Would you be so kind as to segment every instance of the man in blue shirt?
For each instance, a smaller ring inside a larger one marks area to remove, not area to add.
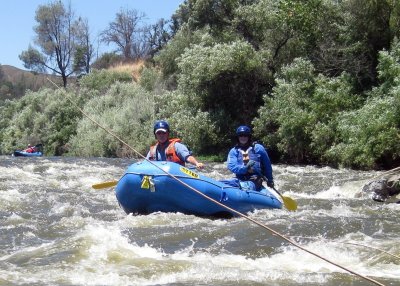
[[[155,145],[151,146],[146,158],[150,160],[161,161],[167,161],[174,162],[180,164],[184,166],[186,162],[196,166],[196,168],[201,169],[204,167],[203,163],[198,162],[196,158],[192,154],[184,144],[182,144],[180,139],[176,138],[169,138],[170,129],[168,123],[163,120],[158,120],[154,126],[153,131],[157,140]]]

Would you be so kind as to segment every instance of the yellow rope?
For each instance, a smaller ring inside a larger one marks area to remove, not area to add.
[[[92,118],[79,107],[75,102],[70,99],[68,94],[66,92],[66,97],[68,101],[76,107],[84,116],[106,132],[112,136],[135,153],[140,157],[147,161],[160,170],[183,185],[205,198],[241,217],[246,219],[263,228],[268,230],[273,234],[279,237],[298,248],[329,263],[333,265],[357,276],[373,283],[376,285],[385,286],[385,285],[373,279],[358,273],[350,269],[336,263],[326,258],[303,247],[294,241],[290,239],[278,232],[264,224],[240,212],[225,205],[214,199],[209,197],[193,187],[184,182],[177,177],[163,169],[149,160],[143,155],[124,141],[110,130],[104,127],[99,123]],[[61,88],[47,77],[49,81],[59,89]]]

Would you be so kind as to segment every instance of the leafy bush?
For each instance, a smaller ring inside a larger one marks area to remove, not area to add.
[[[154,120],[154,97],[138,85],[134,83],[123,83],[117,82],[111,86],[104,96],[95,97],[87,102],[84,107],[84,111],[101,126],[95,124],[89,119],[85,117],[79,122],[77,129],[77,133],[69,142],[71,154],[76,156],[121,157],[137,157],[136,153],[100,127],[102,126],[117,136],[137,151],[144,155],[146,150],[153,140],[152,128]]]
[[[280,74],[276,79],[276,84],[270,97],[264,96],[265,105],[259,109],[259,116],[253,122],[256,134],[273,150],[280,152],[286,158],[297,163],[316,162],[322,162],[322,157],[336,137],[335,129],[331,129],[336,119],[338,112],[355,108],[359,103],[359,99],[352,94],[352,86],[346,74],[336,78],[328,78],[322,75],[317,75],[311,62],[303,59],[296,59],[293,64],[283,68]]]
[[[226,148],[229,141],[230,134],[227,134],[226,130],[232,130],[239,125],[244,123],[249,124],[256,114],[258,108],[262,101],[262,95],[269,87],[268,83],[269,81],[268,72],[265,71],[261,56],[247,43],[243,41],[235,41],[235,42],[216,44],[212,46],[198,45],[194,45],[183,54],[179,59],[178,65],[181,71],[178,81],[178,90],[190,99],[187,100],[198,109],[202,111],[207,111],[212,122],[217,126],[216,133],[219,139],[219,143],[216,149]]]
[[[163,85],[161,77],[162,76],[160,72],[154,68],[145,67],[141,72],[140,80],[139,82],[140,86],[144,88],[146,91],[150,92],[155,91],[155,92],[161,88],[161,90]]]
[[[47,154],[56,155],[60,155],[63,151],[64,145],[75,132],[76,124],[80,117],[79,111],[69,101],[73,94],[66,95],[64,90],[59,90],[43,89],[37,92],[28,92],[23,98],[8,103],[0,112],[9,120],[7,126],[1,125],[2,130],[1,153],[9,153],[16,149],[24,149],[28,143],[34,144],[43,143]]]
[[[79,82],[81,88],[94,89],[98,91],[103,92],[107,90],[113,83],[118,82],[132,82],[132,75],[128,72],[124,71],[124,72],[117,71],[99,70],[94,70],[88,75],[83,76]]]
[[[382,166],[390,166],[393,161],[400,158],[399,124],[400,120],[399,112],[400,108],[399,101],[392,97],[387,97],[383,98],[370,98],[365,105],[358,110],[342,113],[339,118],[338,125],[338,131],[340,138],[340,142],[332,146],[327,154],[331,160],[339,162],[341,166],[349,167],[366,168],[364,169],[375,168]],[[398,96],[400,96],[400,90],[398,90]]]
[[[390,51],[381,51],[379,54],[379,62],[377,68],[378,77],[381,82],[380,90],[380,94],[384,95],[390,92],[390,88],[400,86],[400,41],[397,39],[395,39],[392,44]]]
[[[178,65],[182,71],[179,80],[179,88],[186,92],[193,90],[200,94],[205,83],[213,80],[220,75],[230,73],[240,74],[242,73],[246,74],[259,68],[263,65],[260,62],[261,60],[250,45],[242,41],[238,41],[227,44],[216,44],[210,47],[202,44],[198,45],[194,45],[183,54],[179,59]]]
[[[213,154],[217,140],[215,124],[212,121],[208,113],[199,111],[190,101],[190,98],[177,91],[173,92],[168,92],[156,97],[157,111],[157,119],[167,119],[171,128],[171,135],[180,138],[189,148],[193,150],[195,154],[201,153],[206,154]]]
[[[368,95],[369,97],[365,105],[356,110],[340,114],[337,125],[340,141],[333,145],[327,154],[332,161],[337,161],[342,165],[347,167],[370,168],[376,168],[380,167],[389,168],[397,165],[400,160],[400,143],[399,139],[400,135],[400,44],[395,40],[390,51],[381,51],[379,57],[378,72],[381,85],[372,90]]]
[[[102,69],[106,69],[110,67],[119,63],[123,62],[124,59],[123,56],[115,54],[116,53],[104,53],[93,63],[91,67],[94,69],[100,70]]]

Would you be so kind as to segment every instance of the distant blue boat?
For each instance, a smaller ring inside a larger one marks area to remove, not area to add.
[[[126,213],[145,214],[156,212],[177,212],[199,216],[220,217],[228,217],[237,216],[237,214],[213,202],[194,191],[166,173],[167,172],[173,175],[183,182],[211,198],[235,210],[244,214],[259,209],[278,209],[282,208],[282,203],[274,192],[268,189],[264,189],[260,192],[254,191],[246,191],[237,187],[233,187],[193,171],[178,164],[169,162],[155,162],[142,161],[131,165],[123,176],[119,181],[115,189],[117,199],[120,205]]]
[[[18,157],[16,156],[29,157],[38,157],[43,156],[43,153],[41,152],[36,152],[30,153],[23,151],[14,151],[13,154],[13,156]]]

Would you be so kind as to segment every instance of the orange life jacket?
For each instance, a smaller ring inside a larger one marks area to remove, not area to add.
[[[36,151],[36,147],[32,146],[33,147],[28,147],[27,149],[23,150],[28,153],[35,153]]]
[[[178,156],[176,152],[175,145],[176,142],[181,142],[181,139],[175,138],[173,138],[168,140],[168,145],[165,150],[166,160],[170,162],[174,162],[179,164],[183,166],[185,165],[185,162],[181,160]],[[159,146],[159,142],[155,143],[157,144],[151,146],[150,149],[150,154],[149,159],[152,160],[157,160],[157,153],[156,155],[158,144]]]

